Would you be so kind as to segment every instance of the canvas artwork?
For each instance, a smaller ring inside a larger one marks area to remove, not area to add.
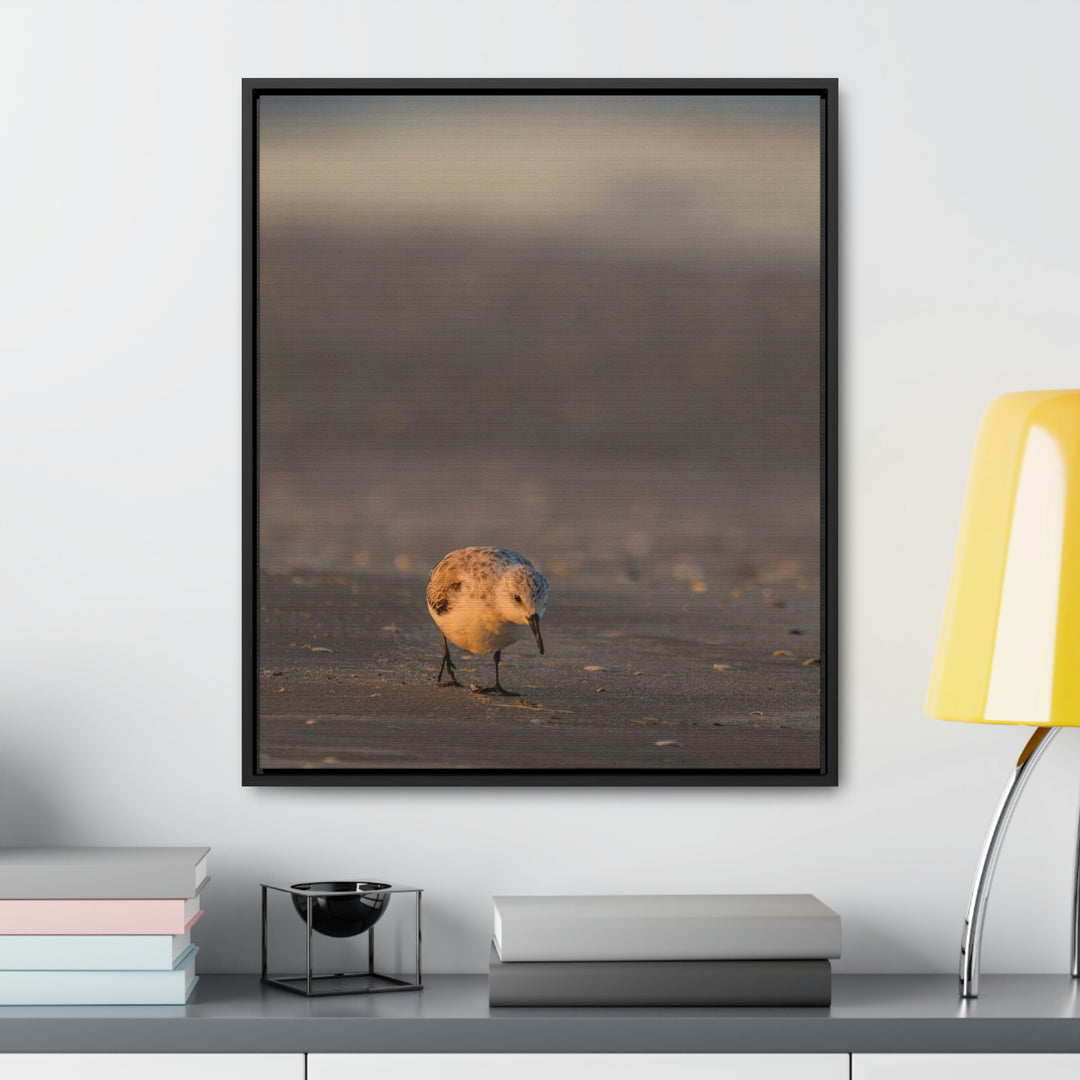
[[[699,84],[263,84],[246,82],[248,558],[245,780],[250,783],[835,782],[832,435],[834,266],[830,264],[834,86]]]

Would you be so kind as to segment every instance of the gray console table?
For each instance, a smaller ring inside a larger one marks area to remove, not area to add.
[[[1080,1007],[1077,984],[1066,976],[984,976],[978,1000],[959,1001],[956,976],[835,975],[833,1005],[829,1009],[663,1008],[488,1008],[486,976],[429,975],[422,992],[308,999],[260,985],[256,976],[203,976],[190,1004],[180,1007],[0,1007],[0,1053],[218,1053],[241,1054],[497,1053],[918,1054],[1080,1053]]]

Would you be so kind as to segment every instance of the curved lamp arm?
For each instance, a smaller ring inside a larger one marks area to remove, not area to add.
[[[962,998],[976,998],[978,994],[982,931],[991,883],[1004,837],[1019,797],[1041,755],[1059,731],[1059,727],[1040,727],[1035,729],[1020,755],[1016,765],[1006,784],[986,837],[974,879],[963,932],[960,960],[960,990]],[[1076,918],[1074,913],[1074,975],[1076,972]],[[1077,887],[1080,896],[1080,883]]]

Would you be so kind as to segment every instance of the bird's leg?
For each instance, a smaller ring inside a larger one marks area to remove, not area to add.
[[[439,686],[454,687],[462,686],[456,679],[454,667],[449,650],[448,642],[444,633],[443,637],[444,647],[444,653],[437,677],[437,682]],[[442,682],[442,675],[445,668],[449,676],[449,681],[445,683]]]
[[[501,650],[494,652],[495,676],[495,682],[493,686],[476,690],[475,692],[482,693],[497,693],[506,696],[519,696],[514,692],[506,690],[501,684],[499,677],[499,665],[501,658]]]

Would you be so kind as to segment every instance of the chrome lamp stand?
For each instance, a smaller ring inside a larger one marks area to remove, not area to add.
[[[989,893],[1001,846],[1017,802],[1037,762],[1059,731],[1059,727],[1037,727],[1024,748],[1006,784],[988,831],[976,871],[964,926],[960,955],[960,993],[962,998],[970,999],[978,997],[982,933]],[[1074,978],[1080,976],[1080,834],[1078,834],[1073,900],[1071,973]]]

